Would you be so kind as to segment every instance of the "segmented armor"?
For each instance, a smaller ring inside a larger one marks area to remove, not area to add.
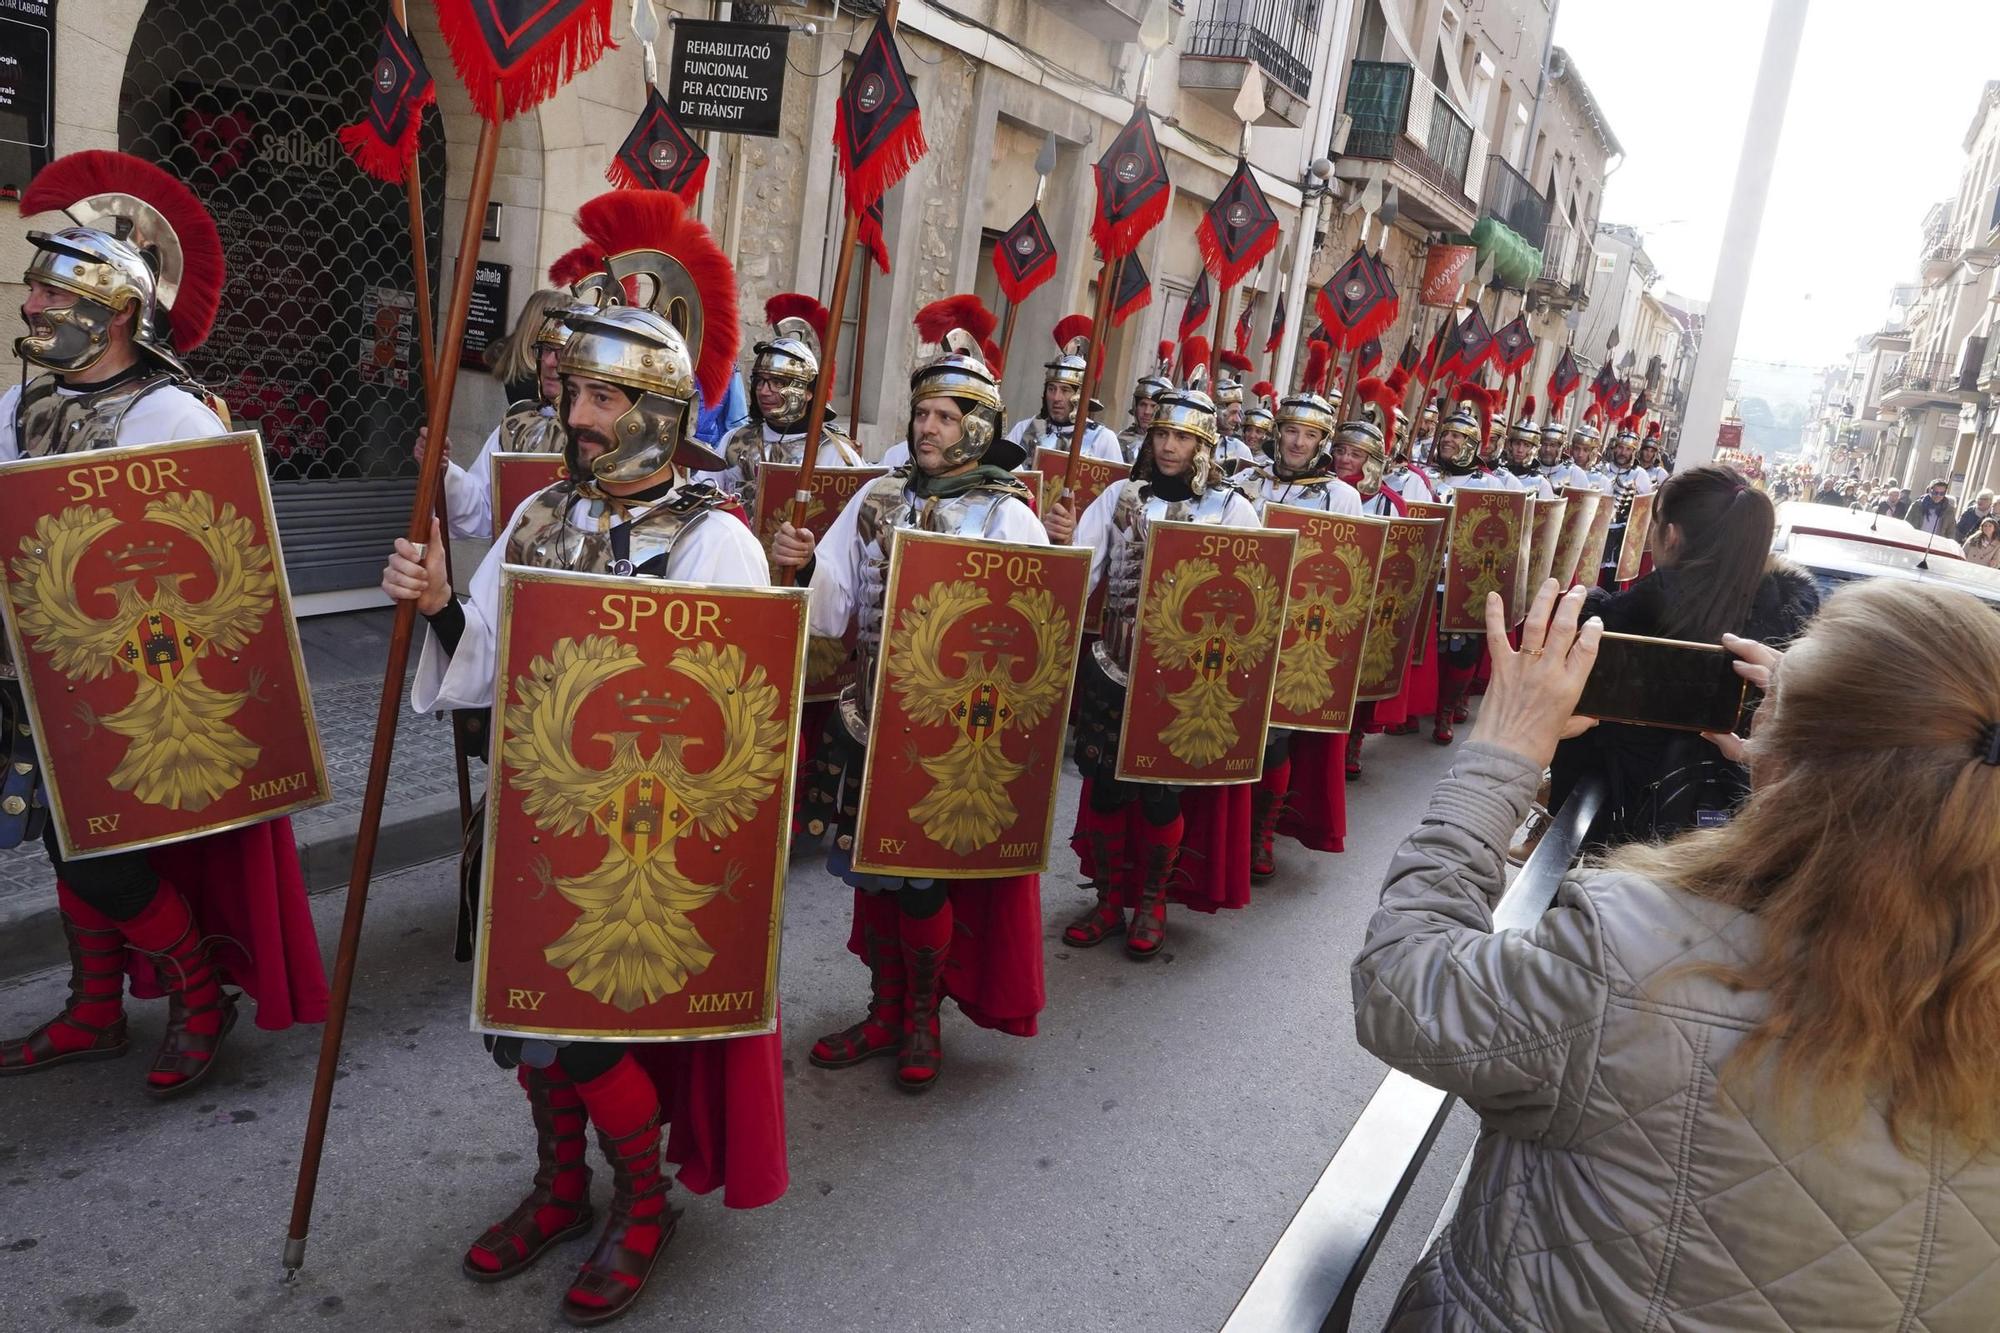
[[[1163,520],[1221,525],[1232,497],[1240,494],[1232,485],[1212,484],[1192,499],[1170,501],[1151,494],[1148,486],[1129,482],[1123,484],[1112,517],[1105,575],[1105,595],[1100,635],[1092,650],[1109,680],[1122,687],[1127,684],[1140,602],[1140,585],[1150,524]]]
[[[840,715],[852,739],[865,744],[868,738],[873,687],[882,649],[888,577],[895,530],[912,529],[953,536],[997,538],[1001,512],[1009,498],[1027,503],[1028,491],[1018,485],[978,484],[960,495],[939,499],[921,499],[910,492],[906,475],[900,471],[876,480],[859,497],[856,529],[858,582],[855,594],[858,670],[856,681],[841,694]]]

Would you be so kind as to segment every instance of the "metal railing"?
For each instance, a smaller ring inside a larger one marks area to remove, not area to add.
[[[1398,162],[1447,193],[1461,196],[1468,205],[1476,205],[1478,184],[1468,177],[1476,145],[1481,139],[1466,116],[1453,107],[1443,93],[1406,63],[1356,60],[1351,66],[1344,109],[1354,119],[1345,150],[1348,156]]]
[[[1185,51],[1190,56],[1252,60],[1273,79],[1302,100],[1310,97],[1312,80],[1311,55],[1316,45],[1320,13],[1320,0],[1203,0],[1198,17],[1189,30]]]
[[[1546,198],[1534,190],[1528,179],[1498,154],[1490,154],[1487,159],[1481,200],[1485,213],[1503,223],[1537,249],[1544,249],[1545,267],[1548,253],[1544,248],[1544,234],[1549,224],[1549,204]]]
[[[1883,374],[1880,392],[1885,395],[1896,391],[1952,394],[1962,391],[1960,365],[1956,358],[1907,356]]]
[[[1383,1080],[1243,1294],[1223,1328],[1223,1333],[1347,1333],[1361,1284],[1420,1172],[1453,1106],[1453,1097],[1393,1070]],[[1564,875],[1577,859],[1605,800],[1603,780],[1590,778],[1572,793],[1494,910],[1494,931],[1528,929],[1546,912]],[[1437,1220],[1440,1228],[1455,1208],[1464,1166]]]

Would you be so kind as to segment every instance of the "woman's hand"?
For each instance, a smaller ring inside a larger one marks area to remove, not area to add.
[[[1557,581],[1550,579],[1539,589],[1522,625],[1522,645],[1518,653],[1508,645],[1503,601],[1497,593],[1487,595],[1487,642],[1492,661],[1492,676],[1477,722],[1473,739],[1509,750],[1541,768],[1549,763],[1560,740],[1578,735],[1596,724],[1594,720],[1574,716],[1574,709],[1596,658],[1604,626],[1597,616],[1578,628],[1586,591],[1580,584],[1559,597]]]
[[[1739,659],[1732,664],[1738,675],[1758,689],[1768,692],[1783,656],[1782,652],[1756,641],[1726,634],[1722,638],[1723,646]],[[1747,738],[1731,734],[1702,733],[1704,739],[1715,745],[1725,758],[1739,764],[1746,763]]]

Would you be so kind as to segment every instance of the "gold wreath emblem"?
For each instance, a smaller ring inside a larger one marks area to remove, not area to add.
[[[1275,647],[1281,626],[1278,611],[1285,589],[1260,565],[1241,565],[1233,571],[1233,581],[1249,594],[1250,605],[1235,614],[1200,611],[1191,630],[1185,622],[1195,594],[1223,576],[1214,560],[1197,558],[1180,561],[1159,580],[1158,591],[1148,596],[1141,613],[1141,628],[1162,666],[1186,666],[1195,672],[1189,684],[1167,697],[1175,716],[1160,734],[1170,754],[1190,767],[1204,767],[1220,760],[1239,739],[1238,715],[1245,700],[1229,688],[1233,671],[1253,669]]]
[[[1292,714],[1318,712],[1332,696],[1332,674],[1339,663],[1328,641],[1338,641],[1352,633],[1367,611],[1366,600],[1356,595],[1367,575],[1367,559],[1357,544],[1345,543],[1335,547],[1331,556],[1341,567],[1345,581],[1345,594],[1332,584],[1316,583],[1301,587],[1288,604],[1287,618],[1297,634],[1280,654],[1274,693],[1274,699]],[[1325,548],[1315,540],[1302,536],[1294,569],[1322,554]]]
[[[1015,823],[1019,815],[1006,787],[1028,769],[1002,752],[1004,731],[1032,732],[1058,703],[1074,666],[1066,649],[1073,625],[1048,590],[1016,591],[1006,603],[1029,628],[1031,656],[1001,651],[1020,631],[1003,621],[981,629],[981,638],[993,651],[969,650],[951,654],[961,666],[955,674],[945,669],[943,646],[951,627],[992,603],[987,589],[972,581],[937,582],[901,612],[886,644],[885,671],[907,714],[916,724],[953,727],[953,741],[943,753],[916,757],[935,785],[913,807],[910,814],[929,840],[958,855],[989,846]],[[1026,676],[1017,678],[1016,668],[1026,663]]]
[[[1452,536],[1452,561],[1465,583],[1465,596],[1460,605],[1461,616],[1483,621],[1486,596],[1490,592],[1506,593],[1511,585],[1512,565],[1520,553],[1519,521],[1499,509],[1487,509],[1475,514],[1460,514]]]
[[[122,519],[107,509],[80,506],[41,518],[12,563],[18,594],[20,631],[57,671],[79,684],[125,669],[135,684],[130,704],[100,719],[86,703],[76,706],[85,723],[128,738],[127,750],[108,780],[147,804],[198,812],[237,787],[262,750],[230,721],[265,686],[261,672],[252,671],[245,691],[219,691],[202,679],[201,664],[212,648],[226,653],[241,648],[261,628],[276,597],[270,549],[257,545],[253,521],[204,492],[165,495],[148,502],[142,519],[178,532],[198,546],[214,573],[214,589],[201,603],[188,602],[181,589],[195,574],[166,571],[172,549],[134,548],[133,567],[143,561],[160,572],[139,571],[96,590],[113,594],[117,611],[107,620],[86,615],[77,599],[77,565],[98,540],[122,526]]]
[[[778,690],[761,667],[750,668],[741,646],[703,643],[678,649],[665,667],[707,695],[723,718],[716,762],[697,772],[683,763],[686,751],[710,748],[710,741],[668,730],[665,724],[590,736],[611,746],[611,762],[603,768],[589,768],[574,755],[572,727],[585,698],[609,680],[643,666],[636,646],[598,635],[559,641],[515,680],[505,719],[508,734],[502,756],[527,815],[549,835],[579,835],[593,827],[606,839],[601,863],[585,874],[551,880],[560,895],[579,910],[574,922],[543,954],[551,965],[565,970],[573,987],[628,1013],[679,990],[711,964],[716,952],[697,931],[689,916],[732,887],[744,872],[733,863],[718,883],[697,883],[677,866],[676,840],[691,827],[717,842],[752,818],[783,776],[786,740]],[[652,754],[641,752],[641,738],[654,741]]]
[[[1399,542],[1392,538],[1386,547],[1374,599],[1375,615],[1364,638],[1362,649],[1361,680],[1370,685],[1390,685],[1398,668],[1396,656],[1402,622],[1420,600],[1419,591],[1423,545],[1420,535],[1412,534]],[[1407,562],[1409,577],[1392,580],[1390,570],[1399,562]]]

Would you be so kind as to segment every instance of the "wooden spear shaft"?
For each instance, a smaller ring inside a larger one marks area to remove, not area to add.
[[[414,155],[404,175],[412,259],[416,330],[421,352],[426,423],[430,420],[429,408],[439,380],[420,170],[421,154]],[[459,713],[454,713],[451,725],[456,785],[459,799],[461,830],[469,823],[472,803],[467,740]],[[444,488],[440,485],[436,494],[435,512],[446,541],[447,579],[455,584],[449,540],[449,517]],[[393,0],[392,11],[398,24],[407,30],[406,0]]]
[[[1108,342],[1108,324],[1113,292],[1122,260],[1106,260],[1101,265],[1093,317],[1092,332],[1079,399],[1072,423],[1067,460],[1059,502],[1067,504],[1074,496],[1074,480],[1089,419],[1089,406],[1098,382]]]
[[[416,613],[415,600],[398,600],[379,706],[373,750],[356,841],[326,1023],[324,1027],[283,1262],[289,1273],[302,1267],[368,894]],[[499,147],[500,127],[496,120],[482,120],[443,342],[435,361],[440,370],[453,362],[463,342],[485,213]],[[457,376],[440,374],[429,399],[429,438],[440,445],[425,451],[408,530],[410,542],[427,544],[440,488],[445,434]],[[502,105],[503,93],[496,81],[493,105]]]
[[[1011,356],[1011,345],[1018,322],[1019,303],[1010,300],[1006,304],[1000,337],[1001,363],[1004,368]]]
[[[866,360],[867,336],[871,302],[872,281],[874,266],[872,260],[864,259],[858,296],[858,313],[852,357],[849,414],[849,433],[858,431],[863,380]],[[806,452],[817,454],[817,434],[807,436]]]

